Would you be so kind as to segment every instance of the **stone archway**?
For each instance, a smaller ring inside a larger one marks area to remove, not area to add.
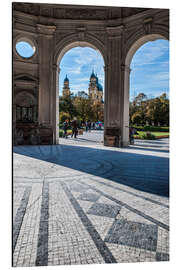
[[[129,143],[129,100],[129,96],[130,88],[129,90],[130,74],[130,70],[131,72],[130,66],[132,59],[137,50],[144,44],[147,42],[152,41],[154,41],[158,39],[168,39],[168,32],[164,37],[164,33],[162,34],[157,33],[153,34],[150,34],[144,35],[138,38],[136,37],[127,51],[127,53],[125,59],[125,64],[124,83],[124,103],[123,122],[123,138],[124,146],[127,146]]]
[[[97,49],[103,55],[105,66],[105,80],[104,143],[107,146],[123,147],[129,145],[128,138],[128,134],[126,126],[129,122],[127,117],[129,108],[129,74],[130,59],[139,46],[152,38],[156,38],[156,35],[161,36],[168,39],[169,25],[169,10],[165,9],[139,8],[86,6],[18,3],[13,3],[13,68],[15,76],[24,73],[28,74],[37,78],[38,114],[38,125],[46,127],[52,130],[53,134],[53,144],[59,143],[58,128],[59,119],[58,114],[58,101],[59,91],[58,86],[59,66],[59,62],[66,51],[75,46],[83,46],[87,44],[91,47]],[[31,40],[36,48],[36,52],[30,59],[23,59],[16,54],[14,47],[17,40]],[[15,92],[15,86],[12,90]]]
[[[87,37],[82,39],[84,40],[79,40],[79,38],[77,35],[73,35],[63,40],[57,45],[55,54],[54,59],[54,67],[56,67],[56,69],[54,69],[54,79],[55,77],[54,92],[54,93],[56,93],[55,99],[56,97],[56,121],[54,129],[55,129],[56,137],[56,144],[60,143],[59,142],[59,78],[60,70],[59,66],[62,59],[66,52],[67,52],[73,48],[78,47],[89,47],[99,52],[101,55],[104,61],[104,67],[105,69],[106,61],[106,56],[104,47],[102,43],[96,38],[89,36],[85,36]],[[104,91],[106,91],[106,88],[104,88]]]

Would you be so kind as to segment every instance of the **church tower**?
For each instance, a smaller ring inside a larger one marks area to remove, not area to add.
[[[96,76],[93,69],[90,77],[89,87],[88,89],[89,95],[89,97],[93,100],[94,104],[98,102],[104,103],[103,102],[103,88],[102,86],[98,81],[97,73]]]
[[[69,86],[69,80],[67,76],[67,74],[64,80],[63,94],[63,96],[69,96],[71,94]]]

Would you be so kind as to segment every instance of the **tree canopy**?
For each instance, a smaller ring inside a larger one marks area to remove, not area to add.
[[[94,122],[101,121],[105,120],[104,119],[104,105],[100,102],[98,102],[94,103],[92,99],[88,96],[88,94],[83,91],[81,91],[75,96],[72,94],[68,96],[63,96],[59,98],[59,112],[60,122],[64,122],[66,118],[67,119],[71,120],[70,121],[75,117],[84,122],[90,120]]]
[[[153,98],[151,99],[147,99],[147,96],[142,93],[141,93],[131,102],[130,103],[130,123],[135,124],[140,124],[144,125],[148,123],[149,125],[153,124],[156,125],[160,124],[161,125],[165,125],[169,126],[169,100],[164,92],[160,97]]]

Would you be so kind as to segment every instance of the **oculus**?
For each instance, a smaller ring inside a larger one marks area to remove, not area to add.
[[[20,41],[16,43],[16,50],[19,55],[24,58],[28,58],[32,57],[35,53],[35,46],[34,46],[28,42],[26,41]]]

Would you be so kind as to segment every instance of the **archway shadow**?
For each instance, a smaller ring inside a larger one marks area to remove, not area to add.
[[[109,148],[105,149],[94,148],[86,146],[58,145],[50,145],[48,146],[22,146],[14,147],[14,153],[37,159],[46,161],[82,172],[90,174],[91,177],[96,176],[103,177],[105,182],[106,181],[110,180],[130,187],[142,191],[162,196],[169,197],[169,158],[165,157],[161,157],[154,155],[148,155],[137,153],[132,149],[131,153],[122,150],[122,151],[113,150]]]
[[[169,150],[163,149],[158,149],[158,146],[154,146],[153,144],[150,149],[148,145],[144,145],[136,144],[135,145],[134,144],[132,148],[131,146],[131,149],[138,150],[148,151],[155,152],[160,152],[169,153]]]

